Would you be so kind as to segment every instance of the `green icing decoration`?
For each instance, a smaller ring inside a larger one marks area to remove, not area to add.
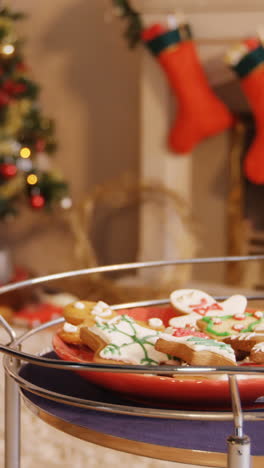
[[[216,324],[213,323],[213,319],[218,318],[219,318],[224,321],[225,320],[232,319],[234,315],[227,315],[225,316],[203,317],[201,320],[207,323],[207,326],[205,330],[207,332],[213,334],[217,336],[229,336],[233,333],[227,332],[218,332],[212,327]],[[240,333],[244,333],[253,332],[256,326],[262,322],[264,318],[261,318],[257,320],[248,325],[248,327],[241,330]],[[251,313],[246,312],[245,315],[248,316],[253,317],[253,314]]]
[[[110,333],[119,333],[128,337],[132,340],[128,343],[124,343],[120,345],[116,345],[115,343],[111,343],[105,346],[102,351],[105,356],[114,355],[116,352],[120,357],[122,354],[121,349],[136,343],[141,347],[144,354],[144,357],[141,359],[140,364],[145,365],[157,365],[160,363],[152,359],[151,359],[146,348],[146,345],[150,345],[154,348],[154,344],[148,341],[151,338],[159,336],[159,332],[153,331],[153,333],[148,335],[143,338],[138,339],[136,330],[134,326],[135,322],[133,319],[125,315],[121,315],[118,324],[105,322],[103,323],[96,322],[96,326],[104,331],[108,331]],[[119,328],[118,329],[118,325],[123,322],[128,323],[131,329],[132,334],[127,333]],[[170,357],[167,355],[168,359]]]
[[[227,351],[233,352],[231,346],[225,343],[205,338],[197,337],[194,336],[187,339],[187,342],[193,342],[198,345],[200,344],[204,346],[212,347],[213,346],[220,349],[224,349]]]

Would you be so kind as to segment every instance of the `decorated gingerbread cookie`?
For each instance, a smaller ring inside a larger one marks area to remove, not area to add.
[[[165,333],[167,333],[175,337],[194,336],[202,338],[209,339],[209,336],[204,333],[200,331],[198,331],[194,328],[189,327],[185,328],[175,327],[169,327],[165,329]]]
[[[253,345],[255,346],[251,349],[250,356],[250,360],[256,363],[260,364],[264,364],[264,341],[263,341]]]
[[[211,317],[207,316],[197,321],[197,325],[199,329],[215,339],[222,340],[229,336],[234,335],[245,333],[250,333],[255,332],[259,333],[264,332],[264,319],[262,311],[256,311],[254,312],[246,312],[242,314],[237,313],[232,315],[219,316],[215,316]]]
[[[172,306],[176,309],[178,313],[182,314],[197,313],[200,315],[204,315],[210,310],[222,310],[221,306],[209,295],[203,291],[192,289],[182,289],[173,291],[170,295],[170,301]]]
[[[95,322],[96,317],[101,317],[102,319],[109,320],[117,315],[110,307],[109,305],[102,301],[97,302],[85,301],[76,301],[66,306],[63,311],[63,315],[65,319],[65,321],[73,325],[79,325],[85,321],[88,325],[92,326]]]
[[[186,290],[177,290],[172,293],[170,297],[173,307],[182,315],[174,317],[169,321],[169,325],[175,327],[197,327],[197,321],[205,316],[215,316],[236,314],[243,314],[246,308],[247,300],[243,295],[235,295],[220,303],[216,302],[212,297],[202,291],[198,290],[184,289]]]
[[[212,297],[203,291],[192,289],[184,289],[180,290],[177,290],[171,293],[170,297],[170,301],[173,307],[181,314],[190,314],[195,313],[200,316],[225,315],[236,313],[242,313],[245,311],[247,304],[247,300],[245,296],[239,295],[235,295],[222,302],[218,302]]]
[[[195,313],[201,316],[216,315],[225,315],[237,313],[241,314],[246,311],[247,301],[246,297],[239,294],[230,297],[222,302],[218,302],[206,293],[197,289],[179,289],[172,292],[170,296],[170,301],[173,307],[181,314],[188,314]]]
[[[93,326],[82,325],[80,329],[80,334],[82,342],[95,351],[94,362],[113,363],[121,363],[149,365],[157,365],[168,361],[171,358],[166,353],[162,353],[156,350],[154,346],[162,332],[143,326],[132,318],[126,315],[119,315],[108,321],[103,321],[99,318]]]
[[[247,353],[250,353],[251,349],[257,344],[263,342],[264,342],[264,333],[248,332],[250,333],[241,333],[233,335],[231,335],[223,340],[225,343],[230,344],[235,351],[239,351]]]
[[[192,328],[198,328],[196,327],[197,319],[198,321],[201,317],[200,315],[194,312],[192,313],[174,317],[169,320],[169,326],[175,328],[187,328],[185,327]]]
[[[187,336],[179,337],[166,334],[163,334],[157,341],[155,347],[158,351],[172,355],[177,357],[191,365],[206,366],[215,366],[236,365],[236,360],[234,351],[231,346],[225,343],[210,339],[198,336]]]
[[[66,343],[79,346],[82,345],[81,339],[80,336],[80,325],[74,325],[68,322],[64,322],[63,327],[59,330],[58,334],[61,339]]]

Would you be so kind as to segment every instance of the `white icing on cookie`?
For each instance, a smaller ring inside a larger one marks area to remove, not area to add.
[[[213,318],[213,324],[218,324],[218,325],[222,323],[222,321],[220,317],[217,317]]]
[[[156,328],[160,328],[164,325],[162,320],[158,318],[153,317],[148,320],[148,325],[153,328],[156,329]]]
[[[232,327],[232,328],[234,331],[238,331],[239,332],[243,330],[244,326],[245,325],[241,324],[237,323],[239,324],[234,324]]]
[[[193,313],[188,314],[171,318],[169,321],[169,325],[172,327],[179,328],[191,327],[195,329],[197,320],[201,319],[201,316],[198,314],[193,312]]]
[[[244,333],[231,335],[227,338],[233,340],[245,341],[249,340],[253,338],[257,335],[255,332],[251,332],[253,333]]]
[[[245,314],[241,313],[237,313],[233,315],[233,318],[237,320],[244,320],[246,318]]]
[[[133,364],[140,364],[155,365],[168,360],[168,355],[155,350],[154,346],[160,335],[160,332],[140,325],[130,317],[125,315],[120,315],[106,322],[102,323],[97,322],[94,326],[90,327],[89,331],[100,337],[105,344],[105,347],[101,350],[99,354],[101,358],[120,361]]]
[[[65,322],[63,326],[63,331],[67,333],[76,333],[78,329],[78,327],[67,322]]]
[[[264,352],[264,341],[259,343],[258,343],[252,348],[252,352]]]
[[[236,360],[234,351],[231,346],[225,343],[215,340],[204,338],[192,336],[176,337],[162,332],[161,338],[169,342],[182,343],[189,347],[191,349],[197,352],[202,351],[206,351],[214,353],[226,357],[236,363]]]
[[[244,314],[245,311],[247,306],[247,299],[245,296],[241,295],[237,294],[239,295],[234,295],[230,297],[226,300],[219,304],[223,307],[224,315]]]
[[[83,302],[79,301],[78,301],[73,304],[75,308],[79,309],[81,310],[86,308],[85,304]]]
[[[113,312],[109,305],[102,301],[99,301],[93,308],[91,311],[91,315],[93,315],[103,317],[110,317],[113,313]]]
[[[253,314],[254,317],[258,319],[261,319],[263,316],[263,312],[261,311],[255,311]]]

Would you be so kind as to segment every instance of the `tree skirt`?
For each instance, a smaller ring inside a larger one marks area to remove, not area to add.
[[[151,459],[128,454],[116,451],[79,440],[55,429],[43,422],[32,413],[22,404],[21,420],[22,430],[22,447],[21,468],[48,468],[78,468],[86,468],[89,464],[89,468],[97,468],[101,467],[110,468],[118,466],[126,466],[130,468],[167,468],[175,467],[194,468],[194,465],[179,464]],[[0,466],[4,466],[4,373],[2,365],[0,367],[0,413],[1,417],[0,422]],[[43,332],[42,334],[31,338],[30,341],[23,346],[23,350],[30,352],[38,352],[42,349],[50,348],[51,336],[49,332]],[[0,343],[7,343],[7,338],[6,333],[0,328]],[[23,331],[20,329],[18,335]],[[41,339],[41,347],[39,344]]]

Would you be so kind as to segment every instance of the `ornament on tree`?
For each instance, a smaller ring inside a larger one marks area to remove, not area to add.
[[[7,92],[0,89],[0,108],[7,106],[10,102],[10,97],[7,93]]]
[[[42,153],[45,149],[46,143],[44,139],[39,138],[39,139],[36,140],[35,144],[35,148],[36,152]]]
[[[254,184],[264,184],[264,49],[260,41],[256,38],[249,38],[230,48],[226,56],[226,61],[230,67],[234,70],[240,80],[240,85],[246,97],[254,116],[256,135],[247,153],[243,163],[244,172],[246,177]]]
[[[45,199],[42,195],[38,194],[34,195],[32,195],[30,199],[30,203],[32,207],[32,208],[36,209],[40,209],[44,207],[45,205]]]
[[[157,23],[149,25],[145,25],[141,35],[143,41],[154,55],[165,72],[172,89],[177,99],[178,107],[176,121],[169,135],[169,146],[172,151],[181,154],[189,153],[200,141],[219,133],[231,127],[234,122],[234,118],[223,102],[217,97],[211,88],[198,56],[189,25],[176,16],[169,15],[165,24]]]
[[[3,178],[8,179],[13,177],[17,174],[17,170],[18,170],[16,165],[11,163],[3,163],[1,164],[0,165],[0,173]]]

